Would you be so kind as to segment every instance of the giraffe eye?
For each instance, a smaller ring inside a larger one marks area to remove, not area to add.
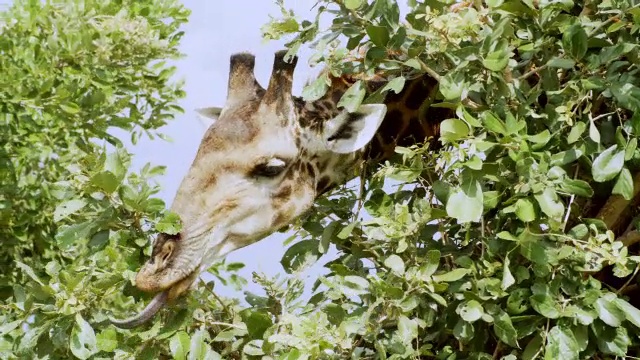
[[[251,172],[251,176],[257,176],[261,177],[272,178],[276,177],[284,172],[287,167],[287,163],[281,159],[273,158],[266,162],[260,163],[253,168]]]

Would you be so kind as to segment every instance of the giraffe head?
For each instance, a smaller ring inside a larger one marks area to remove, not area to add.
[[[256,242],[293,221],[311,207],[316,197],[332,185],[344,180],[359,157],[359,153],[374,136],[386,113],[386,105],[364,105],[354,113],[337,109],[336,102],[341,98],[330,91],[324,98],[315,102],[306,102],[292,95],[292,80],[297,58],[293,57],[290,62],[285,61],[285,50],[276,54],[271,77],[266,90],[261,87],[254,77],[255,56],[244,53],[231,56],[227,100],[223,108],[206,108],[199,112],[215,120],[205,133],[196,156],[177,192],[171,210],[179,215],[184,225],[180,234],[173,236],[160,234],[154,244],[151,257],[136,276],[136,286],[143,291],[160,292],[158,299],[173,299],[187,289],[200,273],[208,268],[214,260],[234,250]]]

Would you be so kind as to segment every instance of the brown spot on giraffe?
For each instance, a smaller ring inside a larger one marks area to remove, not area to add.
[[[353,114],[336,106],[342,95],[358,79],[354,76],[329,77],[331,85],[324,97],[310,104],[291,94],[293,73],[297,60],[285,61],[285,51],[276,53],[272,75],[266,90],[256,81],[253,72],[255,61],[252,55],[244,53],[231,56],[227,99],[223,108],[208,108],[198,111],[216,119],[204,136],[195,158],[180,186],[171,207],[181,218],[184,225],[178,239],[165,248],[160,241],[156,253],[168,253],[168,259],[152,259],[143,266],[136,278],[136,284],[141,290],[159,293],[152,305],[134,321],[116,323],[123,326],[137,324],[159,308],[157,303],[179,295],[214,261],[239,248],[256,242],[292,222],[308,210],[316,199],[334,186],[350,179],[362,161],[380,161],[391,155],[396,143],[414,142],[436,134],[439,122],[454,115],[447,109],[424,108],[434,101],[437,83],[426,75],[408,80],[401,94],[387,93],[383,104],[363,104]],[[386,84],[380,76],[370,80],[363,79],[366,90],[373,91]]]

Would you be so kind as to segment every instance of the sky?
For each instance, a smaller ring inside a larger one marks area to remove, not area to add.
[[[255,74],[259,82],[266,87],[270,76],[274,53],[284,47],[284,41],[263,41],[260,28],[269,21],[269,15],[278,16],[281,12],[273,0],[219,0],[215,1],[187,0],[183,4],[192,11],[189,23],[183,27],[185,34],[180,47],[185,57],[176,62],[178,78],[185,79],[186,98],[179,103],[186,111],[160,130],[172,138],[172,143],[160,140],[142,140],[129,150],[134,154],[132,166],[137,169],[148,162],[167,167],[166,174],[158,180],[163,189],[159,195],[169,206],[194,157],[207,125],[193,111],[199,107],[223,106],[226,98],[229,63],[229,57],[234,53],[248,51],[256,56]],[[262,272],[270,276],[284,272],[280,260],[286,249],[282,243],[290,234],[277,233],[261,241],[231,253],[227,257],[227,262],[243,262],[247,266],[238,273],[250,282],[243,291],[261,292],[259,287],[250,280],[253,271]],[[309,67],[307,61],[312,52],[307,48],[302,48],[298,55],[300,59],[294,75],[294,94],[299,95],[305,82],[318,71]],[[302,19],[312,19],[315,15],[314,0],[287,0],[284,5],[292,10]],[[222,296],[239,297],[243,294],[216,282],[215,289]],[[304,274],[313,278],[322,272],[321,265],[329,259],[322,259],[319,263]]]

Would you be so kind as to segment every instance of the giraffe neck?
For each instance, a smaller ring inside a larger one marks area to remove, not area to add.
[[[387,108],[387,113],[372,141],[363,149],[355,154],[343,155],[335,155],[327,159],[312,159],[318,173],[316,191],[320,195],[337,186],[351,179],[355,173],[354,168],[359,166],[363,160],[370,164],[376,164],[389,158],[394,154],[396,146],[408,146],[424,142],[427,138],[438,139],[440,121],[453,116],[452,110],[444,108],[430,107],[434,102],[437,91],[437,81],[426,74],[407,81],[401,93],[396,94],[392,91],[387,92],[382,99]],[[337,115],[343,109],[338,109],[337,105],[342,96],[358,79],[348,76],[341,77],[330,77],[331,85],[327,92],[321,99],[300,108],[300,126],[314,130],[321,130],[325,121]],[[364,81],[368,95],[374,93],[388,83],[386,80],[378,77]],[[437,142],[433,140],[433,145],[438,146]]]

